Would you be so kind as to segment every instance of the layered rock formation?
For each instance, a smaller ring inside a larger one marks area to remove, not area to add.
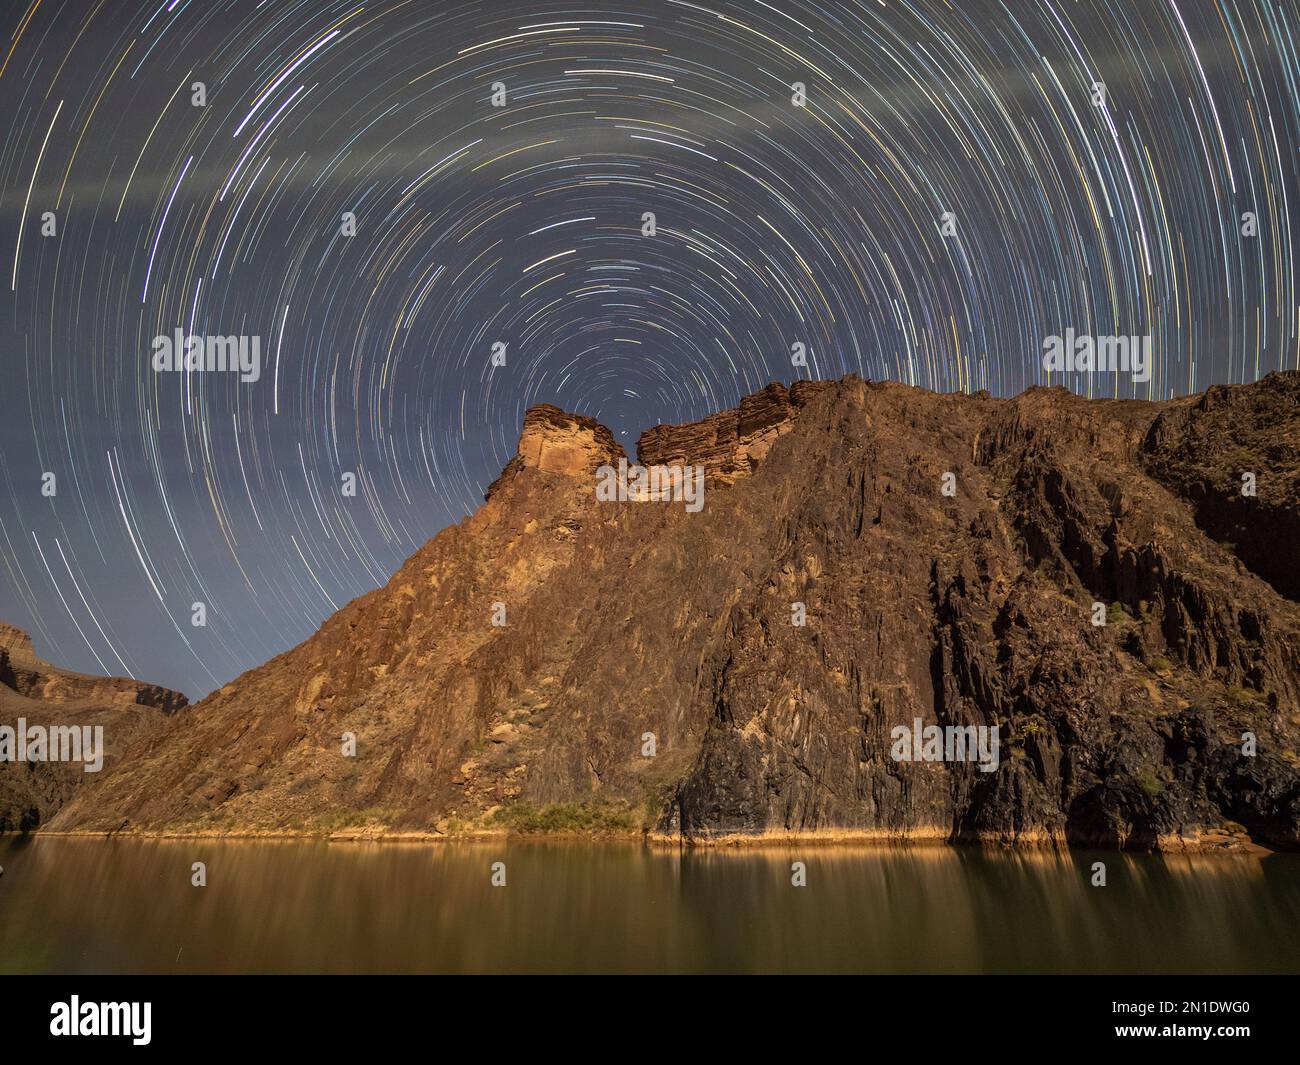
[[[103,727],[104,765],[95,773],[86,773],[83,763],[40,761],[0,761],[0,832],[29,831],[45,823],[79,789],[110,773],[128,747],[161,727],[165,718],[188,705],[185,696],[166,688],[129,679],[92,676],[65,671],[37,657],[27,632],[0,622],[0,725],[19,731],[20,719],[29,726]]]
[[[638,462],[644,465],[703,465],[710,484],[731,484],[757,467],[777,438],[793,428],[795,415],[812,397],[834,384],[828,382],[799,381],[788,389],[780,383],[772,383],[760,392],[744,398],[737,409],[721,412],[702,421],[683,425],[658,425],[642,434],[637,447]]]
[[[638,444],[640,462],[704,464],[706,501],[700,514],[666,502],[598,503],[592,471],[623,453],[598,423],[545,406],[529,411],[517,453],[474,516],[432,538],[381,588],[347,605],[306,642],[232,682],[134,747],[118,772],[72,799],[53,828],[228,831],[409,830],[452,833],[470,827],[609,826],[695,840],[810,833],[1154,847],[1250,839],[1277,847],[1300,847],[1300,607],[1295,593],[1300,374],[1274,374],[1260,382],[1160,404],[1082,399],[1060,389],[1034,389],[1008,401],[857,380],[772,387],[699,424],[652,428]],[[898,762],[891,755],[891,729],[914,723],[990,727],[1000,737],[1001,765],[988,774],[969,762]],[[1256,495],[1238,503],[1243,472],[1255,473]]]

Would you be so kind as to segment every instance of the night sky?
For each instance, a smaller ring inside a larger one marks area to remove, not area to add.
[[[542,401],[599,418],[630,446],[647,425],[698,419],[773,381],[847,374],[1007,396],[1049,380],[1040,363],[1043,337],[1065,331],[1152,335],[1155,365],[1149,385],[1117,375],[1053,375],[1080,393],[1164,398],[1299,365],[1292,211],[1300,209],[1300,6],[1293,0],[882,0],[605,3],[274,0],[4,0],[0,39],[0,618],[30,630],[42,655],[70,668],[142,677],[199,696],[306,637],[337,607],[381,582],[428,537],[471,512],[513,451],[524,409]],[[154,371],[152,339],[174,333],[260,337],[262,376]],[[791,366],[792,343],[807,344],[808,369]],[[194,601],[207,604],[207,627],[191,625]],[[506,344],[505,366],[492,366],[493,343]]]

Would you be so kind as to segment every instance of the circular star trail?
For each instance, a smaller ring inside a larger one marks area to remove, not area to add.
[[[304,637],[346,600],[380,583],[434,531],[469,514],[509,457],[526,406],[546,401],[602,420],[629,445],[650,424],[701,418],[774,380],[856,374],[934,388],[1010,395],[1035,384],[1062,384],[1085,394],[1160,399],[1299,365],[1293,234],[1300,124],[1295,0],[1129,0],[549,3],[33,0],[0,15],[0,564],[0,617],[31,630],[47,657],[92,672],[127,673],[202,694]],[[1044,372],[1042,339],[1065,332],[1152,336],[1151,378]],[[181,334],[257,340],[257,379],[221,370],[158,371],[154,342]]]

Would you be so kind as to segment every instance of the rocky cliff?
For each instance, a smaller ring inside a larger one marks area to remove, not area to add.
[[[857,380],[773,386],[698,424],[652,428],[637,445],[642,464],[699,463],[707,470],[703,511],[667,502],[598,502],[593,471],[624,455],[609,432],[593,421],[546,406],[529,411],[517,452],[475,515],[435,536],[381,588],[347,605],[306,642],[232,682],[135,745],[119,770],[75,796],[51,824],[60,829],[239,831],[410,830],[453,834],[465,828],[612,828],[696,840],[799,834],[1073,843],[1144,848],[1240,842],[1300,847],[1300,605],[1297,601],[1300,374],[1274,374],[1259,382],[1160,404],[1083,399],[1060,389],[1035,389],[1009,400]],[[978,726],[996,734],[1002,759],[991,773],[968,761],[897,761],[891,751],[895,729],[923,725]]]
[[[96,773],[86,773],[83,763],[31,760],[24,762],[0,760],[0,832],[28,831],[45,823],[77,790],[110,773],[130,746],[162,726],[166,717],[187,706],[187,697],[169,689],[129,679],[92,676],[65,671],[37,657],[28,633],[11,625],[0,623],[0,728],[7,727],[18,734],[20,720],[33,727],[103,728],[103,765]]]

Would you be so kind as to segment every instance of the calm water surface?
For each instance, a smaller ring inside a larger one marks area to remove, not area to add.
[[[158,841],[38,838],[0,840],[0,972],[957,972],[1300,972],[1300,857],[1140,857],[1075,852],[1069,856],[943,848],[777,848],[736,852],[659,850],[618,843],[526,842],[440,845],[285,842]],[[1091,862],[1107,862],[1108,887],[1089,887]],[[208,887],[191,887],[191,862],[207,864]],[[790,864],[806,863],[808,886],[792,888]],[[491,886],[491,865],[506,862],[506,887]]]

